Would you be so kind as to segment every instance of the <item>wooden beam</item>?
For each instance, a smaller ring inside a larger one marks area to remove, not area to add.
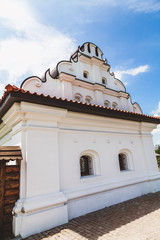
[[[21,151],[16,151],[18,150],[14,151],[7,151],[5,150],[1,151],[0,149],[0,156],[4,156],[8,155],[9,156],[17,156],[15,155],[21,156]]]
[[[0,163],[0,236],[2,236],[3,224],[3,212],[4,198],[4,194],[5,190],[4,186],[5,180],[5,164],[7,164],[3,161],[1,162]]]
[[[19,146],[0,146],[0,161],[4,161],[2,160],[7,161],[22,160],[22,155],[21,150]]]
[[[14,150],[12,151],[16,150],[20,150],[20,147],[18,146],[0,146],[0,151],[5,151],[3,150],[7,151],[7,150],[11,151]]]

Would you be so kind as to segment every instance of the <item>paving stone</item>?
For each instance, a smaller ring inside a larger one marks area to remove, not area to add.
[[[108,207],[98,211],[77,218],[72,220],[68,223],[63,225],[30,237],[25,240],[73,240],[137,240],[160,240],[160,192],[149,194],[115,205]]]

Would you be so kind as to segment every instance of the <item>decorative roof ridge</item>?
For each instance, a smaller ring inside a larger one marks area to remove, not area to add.
[[[37,92],[31,93],[30,91],[19,88],[14,85],[9,84],[5,87],[5,91],[0,101],[0,106],[1,106],[7,96],[10,92],[21,92],[23,94],[27,94],[36,96],[40,96],[46,98],[54,99],[56,100],[60,100],[66,102],[78,103],[78,104],[90,106],[97,108],[102,108],[111,110],[117,112],[128,113],[134,115],[143,116],[156,119],[160,119],[160,117],[157,117],[143,114],[127,111],[119,109],[116,109],[99,105],[95,104],[93,104],[71,100],[64,98],[53,96],[53,97],[49,95],[40,94],[36,93]]]

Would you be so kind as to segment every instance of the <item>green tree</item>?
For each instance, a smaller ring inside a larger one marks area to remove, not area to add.
[[[157,144],[155,147],[155,152],[159,154],[160,154],[160,145]]]
[[[160,154],[160,145],[157,144],[155,147],[155,152],[158,154]],[[158,165],[159,169],[160,167],[160,156],[156,156]]]

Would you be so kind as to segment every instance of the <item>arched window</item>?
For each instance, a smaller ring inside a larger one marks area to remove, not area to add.
[[[123,153],[121,153],[118,155],[119,161],[120,172],[121,171],[128,170],[128,162],[127,155]]]
[[[107,79],[104,77],[102,77],[102,84],[107,84]]]
[[[78,102],[81,102],[82,101],[82,97],[81,94],[77,93],[76,93],[74,97],[74,100]]]
[[[110,102],[107,100],[104,101],[104,106],[106,107],[110,107]]]
[[[89,42],[87,48],[88,46],[88,52],[91,53],[90,44]]]
[[[117,109],[118,106],[116,102],[113,102],[112,104],[112,108]]]
[[[87,155],[83,155],[82,157],[81,155],[80,162],[80,166],[81,176],[86,176],[95,174],[93,172],[93,161],[92,157]]]
[[[92,102],[92,98],[90,96],[86,96],[85,101],[86,103],[91,104]]]
[[[95,48],[95,53],[98,58],[98,47]]]
[[[86,176],[100,176],[101,172],[100,167],[100,159],[98,153],[93,150],[86,150],[82,152],[79,156],[80,173],[80,175],[81,177]]]
[[[83,53],[85,49],[84,48],[84,44],[83,44],[80,49]]]
[[[88,78],[89,74],[86,70],[85,72],[84,70],[83,75],[84,78]]]

